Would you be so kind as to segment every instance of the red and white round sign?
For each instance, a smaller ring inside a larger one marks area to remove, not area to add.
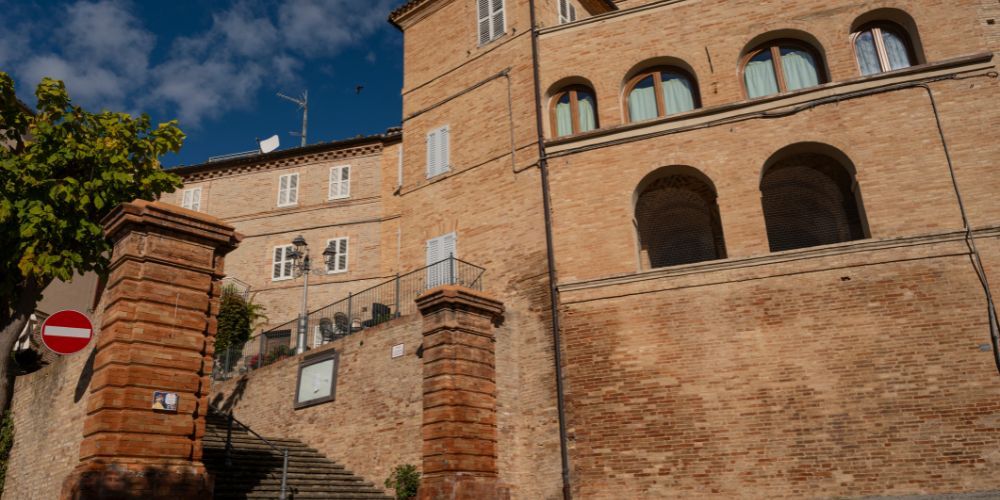
[[[42,324],[42,341],[49,349],[58,354],[65,355],[72,354],[80,351],[88,345],[93,336],[93,328],[89,319],[83,314],[73,310],[63,310],[48,317]]]

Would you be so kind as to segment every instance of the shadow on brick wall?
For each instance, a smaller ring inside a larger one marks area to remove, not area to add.
[[[228,396],[224,396],[223,393],[219,393],[211,400],[211,406],[223,413],[229,413],[239,403],[243,396],[248,385],[248,375],[242,375],[235,385],[233,389]]]

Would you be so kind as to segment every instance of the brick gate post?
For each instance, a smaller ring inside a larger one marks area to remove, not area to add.
[[[224,256],[236,247],[240,239],[233,228],[210,216],[163,203],[138,200],[119,207],[104,220],[105,232],[114,245],[104,302],[105,306],[87,402],[79,465],[64,481],[62,495],[63,500],[94,499],[182,498],[191,500],[212,498],[212,483],[201,461],[209,376],[211,367]],[[152,409],[154,390],[178,394],[177,412]]]
[[[497,499],[509,497],[509,491],[500,485],[498,480],[494,327],[503,317],[503,304],[484,294],[459,286],[442,286],[429,291],[417,298],[417,304],[423,316],[423,476],[419,496],[421,500]]]

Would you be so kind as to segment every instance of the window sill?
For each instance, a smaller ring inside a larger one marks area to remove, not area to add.
[[[342,270],[330,271],[329,270],[324,274],[328,275],[346,274],[349,271],[346,269]]]
[[[294,279],[293,277],[289,276],[290,277],[286,277],[276,278],[272,277],[271,281],[273,282],[277,282],[286,281]]]

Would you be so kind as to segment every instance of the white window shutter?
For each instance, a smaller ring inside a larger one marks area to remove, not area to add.
[[[490,11],[489,0],[478,0],[478,14],[479,44],[481,45],[487,43],[492,39],[491,34]]]
[[[439,163],[438,174],[446,172],[450,169],[450,140],[449,127],[445,125],[438,133],[439,152],[438,157]]]
[[[493,4],[492,27],[491,40],[497,38],[505,32],[504,1],[505,0],[492,0]]]
[[[569,4],[569,22],[575,22],[577,18],[575,6],[571,4]],[[569,0],[565,1],[569,2]]]
[[[313,347],[319,347],[323,342],[321,327],[317,324],[314,328]]]
[[[184,192],[183,190],[182,205],[181,203],[182,208],[190,208],[191,202],[191,194],[192,194],[190,190],[185,190]]]
[[[190,209],[196,211],[200,211],[200,202],[202,189],[199,187],[191,190]]]
[[[350,197],[350,176],[351,166],[345,166],[341,168],[341,176],[340,193],[339,193],[341,197]]]
[[[426,141],[427,157],[427,178],[430,178],[436,175],[437,151],[437,131],[433,131],[428,133]]]
[[[298,174],[292,174],[289,179],[289,186],[288,203],[293,204],[297,203]]]
[[[279,179],[279,188],[278,205],[283,205],[287,204],[287,189],[288,177],[282,175]]]
[[[452,232],[442,237],[442,253],[441,258],[444,259],[457,256],[457,237],[456,233]]]
[[[343,238],[339,240],[338,256],[337,254],[339,270],[343,271],[347,270],[348,260],[348,238]]]

